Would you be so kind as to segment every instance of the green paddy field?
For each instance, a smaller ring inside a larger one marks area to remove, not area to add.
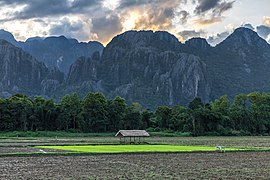
[[[89,145],[87,146],[39,146],[36,148],[48,149],[61,150],[78,152],[91,153],[137,153],[142,152],[146,153],[147,152],[151,153],[151,152],[155,153],[162,152],[201,152],[208,151],[210,152],[217,151],[217,148],[213,146],[187,146],[167,145]],[[240,151],[251,150],[251,148],[231,148],[227,147],[229,148],[225,148],[225,151]]]

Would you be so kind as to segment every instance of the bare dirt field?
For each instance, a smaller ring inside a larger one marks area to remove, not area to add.
[[[248,152],[220,153],[216,152],[210,153],[160,153],[138,154],[86,155],[58,155],[56,156],[47,154],[39,155],[29,155],[25,157],[21,155],[17,156],[9,155],[16,153],[22,154],[27,153],[40,153],[42,149],[48,152],[62,152],[60,151],[36,148],[32,146],[39,145],[72,145],[118,143],[118,139],[111,137],[91,137],[87,138],[4,138],[0,139],[0,179],[98,179],[270,179],[270,152]],[[204,146],[215,146],[220,145],[230,147],[261,147],[270,148],[270,137],[199,137],[195,138],[191,137],[152,137],[147,141],[151,144],[199,145]]]
[[[241,153],[171,153],[165,154],[161,153],[153,154],[128,154],[106,155],[84,156],[50,156],[28,157],[4,157],[0,158],[0,179],[270,179],[270,152],[243,152]]]
[[[249,137],[151,137],[146,139],[147,142],[151,144],[164,144],[185,145],[211,146],[216,146],[241,147],[263,147],[270,148],[270,136],[251,136]],[[49,145],[72,145],[105,144],[115,144],[119,143],[119,139],[115,137],[94,137],[72,138],[62,138],[64,137],[59,138],[55,137],[55,138],[40,137],[30,138],[22,138],[0,138],[0,146],[3,147],[26,146]]]

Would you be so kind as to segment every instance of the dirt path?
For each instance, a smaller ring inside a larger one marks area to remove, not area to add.
[[[108,155],[86,156],[59,156],[37,157],[4,157],[0,158],[0,179],[270,179],[270,152],[257,152],[255,153],[189,153],[167,154],[128,154]]]

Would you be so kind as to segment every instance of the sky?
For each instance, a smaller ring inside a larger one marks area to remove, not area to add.
[[[260,36],[270,42],[270,0],[172,0],[0,0],[0,28],[10,32],[14,35],[17,40],[24,41],[28,38],[37,36],[41,37],[56,36],[63,35],[70,38],[75,38],[81,41],[91,41],[96,40],[102,42],[105,46],[114,36],[129,30],[142,30],[167,31],[173,34],[182,42],[192,37],[203,37],[207,39],[209,43],[214,45],[218,43],[228,36],[235,28],[243,26],[257,31]]]

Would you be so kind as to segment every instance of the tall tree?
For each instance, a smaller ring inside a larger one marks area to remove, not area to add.
[[[223,127],[219,127],[221,128],[228,127],[232,127],[233,122],[231,120],[229,115],[230,113],[230,106],[229,101],[227,97],[227,95],[223,95],[225,96],[222,96],[218,99],[216,100],[212,103],[211,104],[212,115],[214,115],[216,119],[216,123],[218,120],[219,125]]]
[[[250,121],[248,105],[248,98],[246,94],[240,94],[236,96],[235,97],[230,110],[230,117],[232,121],[230,122],[232,122],[230,127],[235,130],[239,130],[238,131],[242,129],[245,130],[250,130]]]
[[[165,129],[169,129],[169,123],[171,116],[172,109],[166,106],[161,106],[159,107],[158,107],[155,113],[156,117],[157,117],[157,121],[160,128]]]
[[[172,110],[171,115],[169,121],[169,129],[174,130],[172,131],[177,131],[188,132],[192,131],[192,120],[190,116],[187,108],[180,106],[175,106],[177,107],[173,107]]]
[[[199,131],[200,127],[198,125],[201,123],[198,115],[200,111],[199,110],[200,108],[204,106],[204,104],[202,102],[201,98],[197,97],[195,97],[193,101],[192,101],[188,104],[188,108],[191,110],[189,112],[192,119],[192,122],[193,136],[197,136],[199,133]]]
[[[112,131],[116,131],[123,128],[124,122],[124,118],[126,114],[127,110],[127,106],[125,102],[125,99],[122,98],[117,96],[118,97],[115,97],[113,101],[109,104],[108,113],[109,111],[109,123],[110,121],[109,130]]]
[[[81,101],[77,93],[73,93],[72,95],[66,95],[61,99],[60,108],[61,113],[60,114],[58,118],[59,122],[59,126],[67,130],[71,129],[71,128],[75,130],[77,128],[78,124],[77,120],[81,111]]]
[[[106,132],[108,128],[109,123],[108,120],[108,102],[104,95],[100,93],[90,93],[85,96],[85,97],[82,102],[83,115],[84,119],[80,122],[80,128],[84,130],[82,131],[89,132]]]
[[[28,130],[29,124],[29,117],[32,113],[32,109],[33,105],[31,99],[30,100],[27,96],[20,94],[16,94],[16,95],[9,97],[7,101],[8,103],[8,112],[9,110],[11,120],[14,122],[14,128],[16,128],[12,130],[24,130],[24,131]]]
[[[142,106],[141,104],[137,103],[131,103],[133,104],[129,107],[128,107],[126,115],[124,119],[124,128],[127,129],[141,129],[143,125],[142,120],[142,114],[145,110]]]

